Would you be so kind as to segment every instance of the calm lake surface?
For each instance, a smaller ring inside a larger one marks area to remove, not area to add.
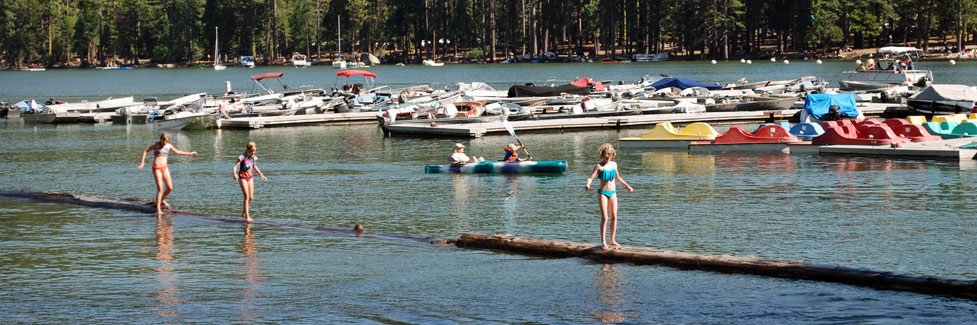
[[[176,190],[167,201],[179,209],[235,218],[240,215],[242,194],[231,176],[232,165],[249,140],[258,144],[259,165],[269,181],[256,180],[256,196],[251,212],[259,223],[251,226],[182,214],[159,219],[147,214],[0,197],[0,322],[253,323],[259,322],[372,323],[600,323],[977,323],[977,303],[968,300],[825,283],[624,264],[604,264],[576,258],[559,259],[435,245],[376,236],[341,236],[302,227],[350,228],[361,223],[368,231],[419,237],[456,238],[464,232],[509,233],[531,237],[599,243],[597,193],[582,189],[600,145],[643,130],[531,134],[519,135],[538,159],[568,159],[571,168],[562,176],[424,175],[423,165],[444,162],[457,139],[384,138],[375,125],[187,131],[171,134],[174,146],[199,156],[169,158]],[[622,175],[637,191],[620,193],[619,243],[698,253],[800,260],[912,274],[977,280],[977,219],[971,206],[977,199],[974,162],[806,156],[620,151],[618,159]],[[0,188],[152,199],[155,189],[150,171],[136,169],[141,151],[159,137],[149,126],[75,125],[26,125],[16,120],[0,120]],[[671,62],[658,64],[449,65],[439,68],[381,66],[369,69],[379,75],[378,83],[396,87],[414,84],[448,85],[460,81],[485,81],[502,90],[513,84],[588,76],[598,80],[638,80],[642,74],[684,76],[707,82],[783,79],[815,74],[834,84],[853,63],[798,61],[787,64]],[[250,88],[248,75],[281,70],[290,86],[332,87],[337,70],[325,67],[229,69],[218,72],[208,69],[139,69],[128,71],[54,70],[43,72],[0,72],[0,100],[9,102],[32,98],[95,99],[128,95],[166,99],[198,91],[221,92],[227,79],[240,91]],[[974,84],[977,63],[924,62],[940,83]],[[498,160],[509,135],[463,140],[468,152]]]

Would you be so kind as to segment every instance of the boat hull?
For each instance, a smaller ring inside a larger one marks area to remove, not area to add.
[[[512,162],[490,161],[460,165],[429,165],[425,166],[425,173],[462,173],[485,174],[512,174],[525,173],[529,174],[536,173],[562,173],[566,171],[568,164],[566,160],[554,160],[550,161],[530,161]]]
[[[907,104],[911,108],[913,112],[921,114],[937,115],[965,113],[970,113],[974,106],[974,102],[970,101],[942,101],[920,100],[916,100],[910,99]]]

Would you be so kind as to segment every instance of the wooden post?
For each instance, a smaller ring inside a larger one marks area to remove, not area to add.
[[[456,246],[466,248],[481,248],[496,249],[558,257],[578,257],[607,262],[666,265],[684,269],[707,270],[729,273],[742,273],[775,277],[840,283],[884,289],[953,296],[977,300],[977,281],[970,280],[944,279],[935,277],[921,276],[822,264],[814,264],[806,261],[765,259],[753,256],[739,257],[724,255],[707,255],[638,247],[621,247],[604,250],[599,245],[558,240],[537,239],[506,234],[490,234],[465,233],[456,242]]]

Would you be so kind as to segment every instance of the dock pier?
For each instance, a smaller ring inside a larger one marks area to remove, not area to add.
[[[282,116],[244,117],[221,119],[217,120],[217,128],[232,128],[257,129],[267,127],[276,127],[331,124],[377,124],[376,112],[351,112],[349,113],[336,113]]]
[[[696,122],[707,122],[713,124],[756,123],[768,123],[786,121],[800,114],[801,109],[789,109],[787,110],[719,112],[687,113],[675,113],[598,117],[590,117],[512,121],[510,123],[515,131],[521,134],[537,132],[553,132],[650,127],[662,122],[671,122],[675,124],[684,124]],[[387,126],[386,131],[392,136],[436,137],[476,138],[486,135],[504,135],[508,133],[501,121],[477,123],[442,123],[434,125],[430,122],[438,122],[435,120],[421,122],[415,121],[397,122]],[[883,103],[863,103],[858,107],[866,117],[878,117],[901,107]],[[804,104],[799,101],[795,106]]]

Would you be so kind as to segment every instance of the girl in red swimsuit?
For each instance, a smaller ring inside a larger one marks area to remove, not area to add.
[[[156,198],[155,203],[157,216],[162,216],[162,207],[169,209],[169,205],[165,200],[172,190],[173,186],[167,164],[167,159],[170,152],[176,155],[194,156],[198,155],[196,151],[188,152],[184,152],[177,149],[169,142],[169,136],[167,132],[160,135],[159,141],[154,143],[143,151],[138,169],[142,170],[144,166],[144,162],[147,152],[154,151],[154,158],[152,169],[157,188]]]
[[[253,221],[249,213],[249,207],[253,199],[254,193],[254,188],[253,173],[256,172],[263,180],[267,180],[256,164],[257,159],[256,154],[256,144],[253,142],[249,142],[243,155],[239,156],[233,168],[235,181],[239,182],[244,195],[242,216],[249,223]]]

